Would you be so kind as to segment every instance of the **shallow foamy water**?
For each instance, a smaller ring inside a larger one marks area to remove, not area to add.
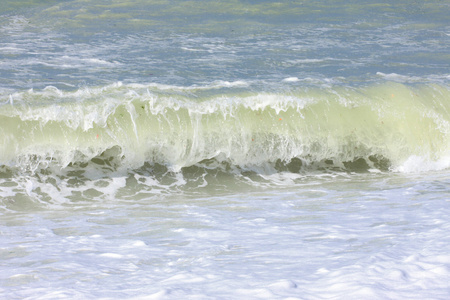
[[[99,191],[93,199],[51,204],[37,204],[34,208],[18,202],[9,204],[11,210],[3,211],[1,221],[2,287],[0,291],[6,298],[121,298],[176,299],[182,297],[217,298],[278,299],[289,297],[308,299],[352,297],[372,298],[446,299],[449,291],[450,257],[448,191],[450,180],[446,173],[434,173],[423,176],[395,174],[344,174],[309,176],[296,185],[279,186],[293,176],[281,173],[274,180],[279,187],[270,184],[239,193],[223,192],[213,197],[208,187],[166,195],[153,195],[137,192],[132,199],[117,197],[126,187],[124,178],[115,178],[115,191],[106,196]],[[83,193],[96,193],[94,189],[85,187]]]
[[[64,0],[0,1],[0,299],[450,299],[449,195],[450,191],[450,29],[448,1],[343,1],[339,0],[287,1],[232,0],[228,1]]]

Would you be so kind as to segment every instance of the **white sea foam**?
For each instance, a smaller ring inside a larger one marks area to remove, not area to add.
[[[450,157],[446,156],[441,158],[437,160],[432,160],[428,158],[413,155],[408,158],[403,164],[394,170],[407,173],[416,173],[432,171],[437,171],[446,169],[450,168]]]
[[[392,73],[386,74],[381,72],[377,72],[376,75],[377,75],[384,78],[388,80],[392,80],[393,81],[406,83],[407,82],[418,82],[422,81],[422,78],[418,77],[401,75],[400,74]]]
[[[339,1],[237,1],[138,1],[25,1],[3,0],[0,9],[0,295],[6,299],[418,299],[448,299],[450,270],[449,145],[448,1],[429,0],[423,5],[417,1],[399,0],[387,5],[367,5],[366,1],[348,1],[344,8]]]
[[[282,80],[285,82],[297,82],[300,80],[296,77],[289,77]]]
[[[290,298],[308,299],[352,296],[378,299],[404,297],[414,299],[429,297],[444,299],[448,295],[446,279],[450,273],[447,231],[450,227],[440,194],[444,192],[441,185],[449,180],[447,174],[435,174],[431,177],[408,175],[383,174],[304,178],[295,186],[286,184],[281,195],[279,189],[254,187],[248,193],[232,194],[210,197],[206,191],[196,190],[192,196],[187,193],[156,198],[152,197],[120,199],[132,184],[121,186],[108,201],[94,200],[67,204],[59,210],[42,214],[36,212],[18,224],[8,223],[3,231],[15,228],[15,233],[3,239],[1,251],[7,251],[10,262],[4,266],[9,291],[23,297],[46,297],[56,290],[69,297],[79,295],[90,296],[110,294],[143,298],[215,297],[222,298]],[[34,267],[32,274],[27,272],[27,265],[14,265],[15,260],[43,263]],[[92,186],[83,184],[73,188],[74,192],[87,192]],[[80,273],[91,279],[78,282],[76,289],[72,287]],[[51,290],[41,288],[44,282],[52,286]],[[44,188],[37,182],[33,191]],[[59,185],[61,191],[69,187]],[[139,288],[144,284],[148,287],[144,290]],[[53,284],[46,281],[49,276]],[[16,247],[20,240],[21,248]]]

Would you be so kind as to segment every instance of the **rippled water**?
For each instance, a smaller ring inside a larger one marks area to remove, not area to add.
[[[99,298],[145,297],[156,298],[198,297],[203,298],[276,298],[293,297],[311,299],[335,297],[443,299],[448,295],[449,257],[448,187],[450,183],[447,173],[422,175],[323,175],[304,178],[294,186],[286,174],[274,175],[272,182],[279,180],[280,187],[237,188],[238,192],[219,192],[198,188],[192,190],[158,194],[138,188],[131,178],[114,178],[115,193],[103,196],[93,188],[84,187],[82,199],[61,203],[59,207],[31,203],[27,196],[16,197],[15,203],[7,205],[10,210],[2,215],[2,293],[11,298]],[[98,186],[103,181],[97,180],[93,185]]]
[[[340,299],[448,299],[450,292],[449,188],[450,144],[450,47],[449,4],[444,1],[415,2],[344,1],[286,2],[260,1],[80,1],[3,1],[0,5],[0,263],[0,297],[7,299]]]

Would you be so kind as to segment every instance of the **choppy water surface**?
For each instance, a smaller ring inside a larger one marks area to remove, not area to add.
[[[277,298],[293,297],[304,299],[352,297],[375,298],[421,298],[444,299],[448,294],[449,259],[448,254],[448,191],[449,179],[447,174],[409,175],[386,174],[297,176],[282,173],[262,178],[222,178],[214,189],[189,186],[178,174],[167,187],[158,190],[157,184],[147,185],[154,179],[140,176],[116,177],[108,186],[102,178],[78,185],[68,197],[56,205],[48,203],[49,198],[41,195],[43,189],[54,195],[68,194],[69,179],[58,184],[59,190],[49,184],[25,183],[23,189],[32,191],[3,198],[2,235],[2,293],[12,298],[98,298],[142,297],[159,298],[197,297],[204,298]]]
[[[124,298],[165,299],[331,299],[348,298],[381,299],[447,299],[450,294],[449,188],[450,146],[450,39],[449,4],[444,1],[413,2],[339,1],[300,2],[244,1],[13,1],[5,0],[0,5],[0,293],[6,299]]]

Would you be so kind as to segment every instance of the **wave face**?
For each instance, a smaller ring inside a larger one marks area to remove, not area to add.
[[[265,166],[272,171],[300,172],[310,169],[338,169],[351,171],[388,170],[407,172],[449,168],[450,164],[450,91],[448,87],[434,84],[410,85],[389,82],[363,87],[322,87],[289,89],[279,92],[256,92],[245,82],[218,82],[205,86],[180,87],[152,84],[144,85],[119,83],[98,88],[63,91],[50,87],[37,91],[19,92],[3,97],[0,112],[1,129],[0,164],[5,168],[33,171],[51,164],[62,168],[102,160],[108,162],[115,169],[135,169],[147,164],[162,165],[174,172],[198,164],[226,164],[244,169]]]

